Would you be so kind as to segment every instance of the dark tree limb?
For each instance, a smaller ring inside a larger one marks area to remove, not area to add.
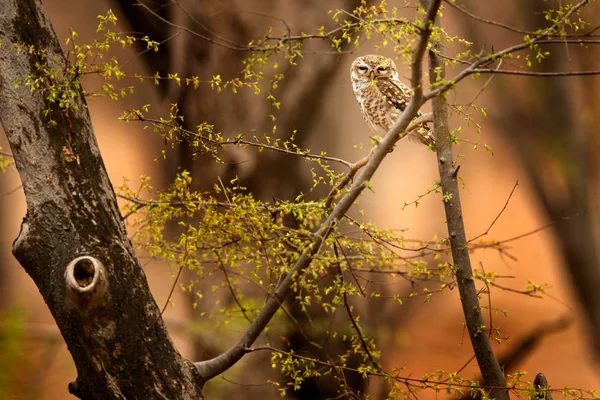
[[[536,399],[543,400],[543,399],[548,400],[552,400],[552,395],[547,379],[544,374],[539,372],[534,379],[533,384],[536,391]]]
[[[490,397],[499,400],[509,400],[508,391],[502,388],[507,386],[504,374],[492,349],[489,338],[484,328],[484,321],[479,302],[477,289],[475,285],[467,243],[458,188],[457,175],[458,170],[454,162],[450,134],[447,102],[444,95],[440,94],[432,99],[432,105],[437,157],[447,225],[454,268],[466,325],[472,345],[485,385],[494,388],[490,390]],[[443,54],[443,46],[437,43],[429,53],[429,72],[431,86],[435,87],[437,80],[445,80],[445,69],[443,61],[439,54]],[[422,5],[429,4],[429,0],[421,0]]]
[[[38,0],[0,0],[0,121],[6,133],[23,186],[27,204],[27,213],[18,236],[13,245],[13,254],[34,281],[51,312],[74,360],[78,375],[76,381],[69,385],[69,392],[83,399],[202,399],[202,380],[193,365],[181,357],[173,345],[161,320],[159,310],[150,293],[146,279],[122,224],[115,196],[98,148],[83,95],[75,85],[71,87],[74,95],[67,108],[60,108],[38,89],[32,91],[22,83],[29,76],[41,76],[36,65],[44,65],[55,74],[45,76],[43,80],[51,87],[52,79],[58,79],[68,64],[54,31]],[[31,51],[17,52],[13,45],[33,46]]]

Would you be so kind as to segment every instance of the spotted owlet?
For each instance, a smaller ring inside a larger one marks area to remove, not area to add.
[[[410,100],[411,90],[399,80],[397,68],[393,60],[379,55],[367,55],[355,59],[351,66],[351,78],[353,91],[360,106],[364,118],[373,132],[377,135],[384,136],[406,108]],[[428,127],[424,126],[408,134],[407,138],[429,145],[434,143],[434,138]],[[419,110],[418,116],[422,115]]]

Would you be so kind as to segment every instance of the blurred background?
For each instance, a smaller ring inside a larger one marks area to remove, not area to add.
[[[597,361],[600,350],[600,272],[597,253],[598,123],[600,81],[594,76],[540,78],[501,75],[465,79],[448,97],[452,105],[476,104],[487,109],[487,117],[472,114],[483,130],[480,134],[460,116],[452,117],[453,128],[462,127],[462,143],[455,148],[463,181],[462,201],[468,238],[484,233],[503,209],[517,180],[519,186],[484,240],[503,240],[525,235],[506,244],[503,253],[492,249],[473,252],[472,264],[508,277],[500,285],[516,290],[525,291],[529,282],[548,286],[542,299],[498,289],[493,290],[493,307],[508,312],[494,316],[494,326],[501,329],[502,343],[496,346],[500,357],[510,354],[511,371],[524,370],[530,382],[537,372],[544,372],[552,387],[599,388]],[[180,169],[192,170],[198,190],[210,190],[218,176],[225,181],[237,176],[259,199],[291,199],[311,188],[310,166],[301,159],[274,153],[229,148],[224,151],[225,166],[201,157],[194,161],[185,146],[170,151],[167,161],[154,161],[165,147],[162,138],[141,126],[117,121],[123,110],[150,103],[156,115],[163,115],[176,101],[190,130],[205,120],[227,135],[251,131],[271,133],[273,124],[268,115],[274,112],[264,96],[254,96],[250,91],[214,93],[207,84],[195,90],[168,85],[139,85],[134,95],[117,104],[104,99],[89,99],[92,119],[107,169],[115,188],[127,177],[135,188],[142,174],[151,175],[155,188],[166,187]],[[300,0],[146,2],[162,18],[200,34],[210,41],[171,26],[129,1],[100,1],[46,0],[42,1],[60,39],[68,37],[71,27],[79,34],[79,43],[95,40],[96,17],[111,8],[119,18],[119,30],[146,34],[156,41],[168,40],[157,54],[133,48],[113,52],[128,69],[146,74],[176,72],[181,76],[197,75],[206,82],[219,73],[224,80],[237,76],[246,53],[212,43],[227,41],[244,44],[274,28],[273,34],[315,32],[320,26],[335,27],[328,10],[340,8],[352,11],[359,3],[355,0],[318,1]],[[76,378],[74,364],[35,285],[10,254],[26,209],[17,171],[12,166],[0,181],[0,399],[68,399],[67,384]],[[346,47],[340,55],[325,41],[307,43],[297,67],[289,69],[277,92],[283,105],[277,113],[277,134],[287,138],[296,129],[298,145],[353,162],[369,153],[369,133],[350,88],[349,67],[354,57],[375,52],[375,38],[358,48]],[[425,303],[422,295],[405,300],[403,305],[385,301],[356,304],[363,312],[361,324],[382,350],[382,364],[387,370],[403,369],[402,375],[418,378],[427,372],[462,370],[464,377],[477,378],[478,372],[463,321],[457,290],[446,290]],[[440,194],[423,197],[418,207],[402,207],[430,189],[438,177],[434,153],[414,143],[400,142],[376,174],[372,191],[365,193],[358,205],[368,219],[385,228],[405,230],[405,238],[427,240],[447,236]],[[194,311],[191,296],[175,289],[174,306],[167,308],[165,320],[180,352],[191,360],[207,359],[227,348],[242,332],[241,326],[216,335],[200,315],[203,305]],[[284,380],[270,364],[268,354],[251,354],[234,368],[207,384],[206,397],[213,399],[280,398],[276,389],[265,380]],[[482,1],[458,2],[475,15],[532,31],[545,25],[543,10],[566,2],[531,0],[525,8],[520,0]],[[465,36],[476,49],[496,50],[519,42],[524,35],[470,18],[457,8],[447,6],[442,23],[450,34]],[[535,71],[575,71],[600,69],[597,49],[563,45],[548,47],[551,55]],[[159,308],[166,302],[173,283],[174,268],[139,253]],[[335,397],[335,383],[325,379],[309,381],[301,391],[288,393],[287,398],[314,399]],[[389,388],[377,380],[366,381],[349,374],[349,384],[376,399],[385,398]],[[306,336],[287,330],[287,345],[297,350],[306,348]],[[385,287],[388,294],[406,295],[421,288],[399,283]],[[598,20],[600,9],[597,4],[586,7],[583,16],[590,21]],[[399,0],[388,5],[399,7],[399,15],[413,16],[415,11]],[[290,311],[306,326],[313,324],[290,304]],[[493,151],[474,150],[472,142],[490,145]],[[208,291],[214,281],[197,282],[197,289]],[[440,398],[436,393],[423,391],[417,397]],[[398,66],[406,83],[409,72],[405,65]],[[0,127],[0,147],[9,150]],[[502,66],[512,70],[517,61]],[[449,46],[448,55],[460,51]]]

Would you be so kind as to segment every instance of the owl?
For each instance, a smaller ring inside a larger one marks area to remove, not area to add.
[[[351,78],[353,91],[360,106],[364,118],[373,132],[377,135],[384,136],[406,108],[410,100],[411,90],[399,80],[397,68],[393,60],[379,55],[367,55],[355,59],[351,66]],[[427,145],[434,144],[434,139],[433,135],[427,126],[423,126],[409,133],[406,137]],[[422,115],[419,110],[418,116]]]

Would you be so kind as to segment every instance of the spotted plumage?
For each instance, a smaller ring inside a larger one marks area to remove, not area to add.
[[[351,78],[353,91],[360,106],[364,118],[373,132],[378,135],[382,136],[388,131],[406,108],[410,100],[411,90],[399,80],[397,69],[393,60],[379,55],[368,55],[356,58],[351,67]],[[427,145],[435,143],[433,136],[427,125],[412,132],[406,137]],[[419,110],[418,116],[422,115]]]

